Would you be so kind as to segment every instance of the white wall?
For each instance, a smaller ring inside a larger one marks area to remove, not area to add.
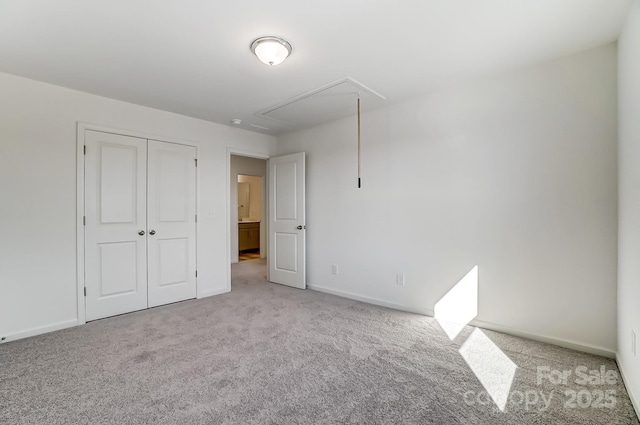
[[[618,280],[618,362],[623,372],[628,391],[638,412],[640,412],[640,352],[633,356],[631,350],[631,332],[635,331],[636,335],[640,338],[640,54],[640,1],[635,0],[619,41],[619,238],[618,253],[619,259]]]
[[[77,323],[76,240],[76,123],[81,121],[154,135],[198,142],[200,146],[199,156],[198,297],[228,291],[227,222],[227,199],[228,183],[227,151],[229,147],[268,154],[273,150],[274,138],[182,116],[0,73],[0,203],[0,337],[11,339],[71,325]]]
[[[371,111],[362,116],[362,189],[356,189],[356,122],[354,117],[277,138],[277,155],[307,151],[307,240],[308,282],[312,287],[430,314],[436,302],[474,266],[479,265],[479,313],[477,319],[484,326],[612,355],[616,346],[616,248],[617,242],[616,45],[612,44],[585,53],[508,74],[447,89],[411,101]],[[405,287],[396,285],[396,273],[405,273]],[[331,264],[339,265],[339,276],[331,275]]]
[[[230,241],[231,263],[238,263],[238,232],[237,187],[238,175],[242,174],[246,175],[262,177],[262,197],[263,201],[261,207],[262,208],[261,217],[266,217],[266,160],[262,159],[243,156],[231,155],[230,166],[230,224]],[[267,226],[266,220],[262,220],[260,228],[260,257],[264,259],[267,254],[266,232]]]

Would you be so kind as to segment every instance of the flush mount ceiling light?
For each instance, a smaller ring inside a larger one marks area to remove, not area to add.
[[[259,60],[266,64],[271,66],[280,64],[289,56],[292,50],[292,45],[282,38],[272,36],[265,36],[257,39],[252,42],[250,48],[253,53],[257,56]]]

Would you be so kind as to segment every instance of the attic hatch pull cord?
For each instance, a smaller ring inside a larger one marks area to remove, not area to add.
[[[361,133],[360,110],[360,98],[358,93],[357,102],[357,139],[358,151],[357,155],[358,165],[358,188],[361,188]]]

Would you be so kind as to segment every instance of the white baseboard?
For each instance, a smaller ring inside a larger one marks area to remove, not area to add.
[[[537,334],[529,333],[494,323],[478,320],[472,320],[469,325],[537,341],[543,342],[587,353],[611,358],[615,358],[615,352],[605,348],[568,340],[564,340]],[[434,310],[411,307],[404,305],[392,303],[382,300],[348,292],[333,289],[317,285],[308,284],[307,287],[313,290],[363,302],[402,311],[434,317]]]
[[[480,320],[471,320],[470,325],[507,334],[533,340],[547,343],[565,348],[614,359],[616,356],[615,351],[601,347],[577,342],[569,340],[560,339],[522,331],[498,324],[493,323]]]
[[[4,337],[4,340],[0,340],[0,344],[29,337],[60,330],[83,324],[85,323],[79,323],[78,319],[74,319],[45,326],[33,328],[10,334],[6,335],[0,335],[0,338]],[[230,292],[230,288],[223,288],[207,291],[197,295],[199,299]]]
[[[634,394],[630,387],[626,383],[628,382],[626,376],[624,368],[622,364],[619,360],[616,354],[616,362],[620,371],[623,383],[624,383],[628,395],[634,408],[636,415],[640,420],[640,404]]]
[[[0,343],[5,343],[16,340],[38,335],[77,326],[79,324],[77,319],[75,319],[57,323],[50,325],[39,327],[29,329],[11,334],[7,335],[0,335],[6,339],[3,339]]]
[[[433,311],[429,309],[413,308],[403,305],[388,302],[384,300],[373,298],[352,293],[333,289],[317,285],[308,284],[306,288],[313,290],[330,294],[371,304],[385,307],[397,310],[433,317]]]
[[[216,289],[202,292],[197,295],[197,299],[199,299],[217,295],[230,292],[230,288],[218,288],[220,289]]]

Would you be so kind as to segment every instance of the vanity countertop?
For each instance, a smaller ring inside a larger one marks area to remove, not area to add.
[[[251,223],[258,223],[262,222],[260,220],[252,221],[248,220],[250,221],[238,221],[238,224]]]

